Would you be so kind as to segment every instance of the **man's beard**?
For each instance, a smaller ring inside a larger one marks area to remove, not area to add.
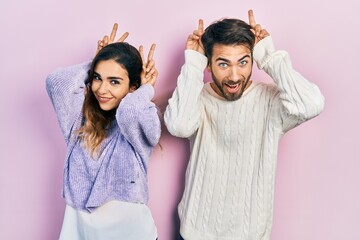
[[[211,71],[211,73],[213,81],[221,93],[223,97],[227,100],[231,101],[235,101],[241,98],[251,77],[251,72],[247,79],[245,79],[239,80],[235,82],[231,80],[229,81],[223,81],[221,85],[217,79]],[[229,93],[225,92],[224,87],[225,89],[225,83],[227,83],[231,85],[240,84],[240,91],[239,91],[235,93]]]

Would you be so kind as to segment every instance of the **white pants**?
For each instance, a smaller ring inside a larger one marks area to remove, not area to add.
[[[157,237],[157,230],[149,208],[144,204],[139,204],[117,201],[111,201],[99,207],[92,213],[77,210],[66,204],[66,206],[63,224],[59,240],[132,240],[136,239],[149,240],[155,240]]]

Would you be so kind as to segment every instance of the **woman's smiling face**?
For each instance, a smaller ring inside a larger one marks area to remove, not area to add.
[[[92,81],[91,88],[95,96],[99,103],[100,108],[105,111],[109,111],[114,109],[118,107],[122,99],[130,92],[135,90],[134,86],[130,88],[130,82],[127,70],[124,67],[113,60],[104,60],[98,62],[94,70],[94,73]]]

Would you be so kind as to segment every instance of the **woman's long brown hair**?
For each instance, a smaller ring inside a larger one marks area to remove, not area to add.
[[[130,82],[129,84],[129,88],[135,86],[137,89],[141,83],[142,60],[138,50],[129,44],[124,42],[114,43],[107,46],[100,50],[93,60],[90,69],[88,73],[88,77],[85,82],[86,86],[86,92],[82,110],[83,114],[83,123],[77,132],[80,138],[85,144],[85,148],[89,149],[92,157],[98,151],[102,142],[107,136],[107,131],[111,126],[115,119],[116,109],[105,111],[101,109],[97,100],[91,89],[91,85],[93,80],[95,67],[100,61],[113,60],[115,61],[127,70]]]

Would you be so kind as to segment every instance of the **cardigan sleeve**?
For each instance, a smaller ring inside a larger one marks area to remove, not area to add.
[[[288,53],[284,51],[276,51],[270,36],[262,40],[255,46],[254,53],[254,58],[259,68],[264,70],[272,78],[276,85],[279,93],[279,98],[280,106],[278,109],[278,113],[281,119],[282,131],[285,132],[310,119],[315,117],[320,114],[324,107],[324,97],[317,86],[306,79],[292,68],[291,60]]]
[[[80,64],[76,65],[57,69],[53,73],[49,74],[46,80],[46,89],[49,96],[52,102],[55,111],[63,134],[66,141],[68,141],[70,137],[73,126],[76,118],[81,112],[82,106],[83,104],[85,87],[84,82],[88,75],[88,71],[90,67],[90,62]]]
[[[185,64],[182,66],[180,74],[177,81],[177,86],[174,91],[172,96],[169,100],[164,116],[164,122],[169,132],[173,135],[178,137],[187,138],[194,134],[198,129],[202,112],[201,109],[201,100],[200,95],[204,85],[203,79],[204,75],[204,70],[207,63],[207,58],[203,55],[193,50],[185,50]]]
[[[161,133],[161,125],[156,105],[151,101],[154,95],[154,90],[153,86],[149,84],[145,84],[133,92],[126,95],[121,101],[116,113],[116,119],[121,132],[127,141],[132,145],[136,152],[140,153],[147,149],[155,146],[159,141]]]

